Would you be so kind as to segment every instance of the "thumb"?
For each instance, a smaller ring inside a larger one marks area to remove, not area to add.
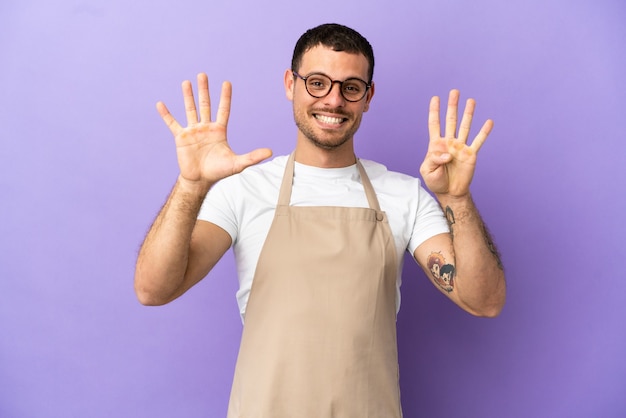
[[[436,153],[432,152],[428,153],[422,164],[420,171],[427,173],[435,171],[437,168],[450,162],[452,158],[451,154],[447,153]]]
[[[452,157],[450,153],[433,153],[431,156],[432,161],[437,165],[442,165],[446,164],[452,160]]]
[[[233,169],[233,174],[239,173],[248,167],[257,164],[262,161],[272,156],[272,151],[268,148],[260,148],[249,152],[249,153],[237,156],[235,162]]]

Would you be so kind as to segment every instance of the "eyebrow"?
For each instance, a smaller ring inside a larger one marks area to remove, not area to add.
[[[343,81],[351,79],[357,79],[362,81],[366,83],[367,84],[371,84],[365,79],[367,78],[362,78],[359,76],[349,76],[341,80],[341,79],[334,78],[327,74],[327,73],[320,71],[313,71],[303,74],[299,71],[295,71],[299,74],[303,75],[303,77],[308,77],[315,74],[323,75],[329,78],[334,81]]]

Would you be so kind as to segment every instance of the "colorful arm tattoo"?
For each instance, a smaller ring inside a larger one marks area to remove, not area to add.
[[[445,259],[440,252],[432,252],[427,260],[427,264],[436,284],[448,293],[452,291],[454,286],[455,268],[453,264],[447,264]]]

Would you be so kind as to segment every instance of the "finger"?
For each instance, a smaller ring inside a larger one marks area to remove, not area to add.
[[[429,136],[431,140],[439,139],[441,136],[440,121],[439,117],[440,105],[440,100],[438,96],[435,96],[431,98],[429,109],[428,126],[429,132]]]
[[[464,143],[467,143],[469,136],[471,126],[475,107],[475,100],[471,99],[468,99],[465,107],[462,119],[460,123],[459,128],[458,139]]]
[[[272,156],[272,151],[268,148],[260,148],[246,154],[238,155],[236,158],[233,168],[233,174],[239,173],[248,167],[258,163]]]
[[[200,111],[200,123],[209,123],[211,120],[211,109],[208,79],[207,75],[203,73],[199,73],[197,77],[198,89],[198,100]]]
[[[425,161],[428,161],[431,166],[436,167],[449,163],[452,159],[452,154],[445,152],[434,152],[432,153],[428,153],[427,158],[425,158]]]
[[[225,127],[227,126],[230,113],[232,90],[232,86],[230,82],[224,82],[222,85],[220,100],[216,116],[216,123]]]
[[[171,114],[163,102],[158,102],[156,105],[157,110],[163,120],[170,130],[175,137],[178,133],[183,129],[180,125]]]
[[[197,124],[198,120],[195,102],[194,98],[192,85],[190,81],[187,80],[182,83],[182,87],[184,103],[187,121],[188,126]]]
[[[420,173],[423,175],[429,174],[441,168],[446,164],[450,162],[452,158],[449,153],[431,153],[429,152],[426,156],[422,163],[420,167]]]
[[[458,90],[454,89],[450,91],[448,100],[448,104],[447,108],[446,117],[445,138],[455,138],[456,136],[457,113],[458,109],[458,103],[460,94]]]
[[[477,135],[474,139],[470,147],[476,152],[480,149],[493,129],[494,123],[490,118],[483,125],[481,129]]]

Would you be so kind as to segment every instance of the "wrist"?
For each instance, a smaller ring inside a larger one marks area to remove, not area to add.
[[[202,180],[194,181],[186,179],[181,175],[179,175],[177,181],[177,186],[181,192],[190,195],[194,195],[202,197],[206,195],[209,190],[214,184],[213,182],[201,181]]]
[[[461,206],[467,206],[469,205],[474,206],[473,201],[470,193],[469,192],[464,195],[458,196],[447,194],[435,194],[438,201],[442,207],[452,206],[456,207]]]

